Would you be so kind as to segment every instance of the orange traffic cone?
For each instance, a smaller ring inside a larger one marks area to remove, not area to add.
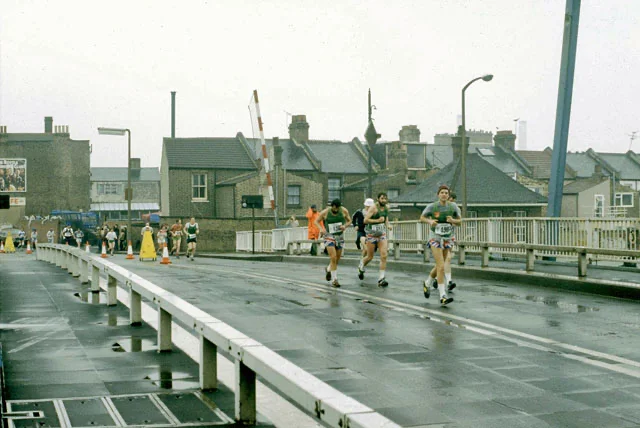
[[[87,242],[86,240],[85,251],[89,253],[90,251],[91,253],[90,246],[90,245],[88,241]]]
[[[0,241],[0,253],[5,253],[4,245],[4,241]]]
[[[30,241],[27,241],[26,254],[32,254],[31,246],[30,245]]]
[[[134,258],[132,246],[131,240],[128,241],[128,246],[126,259],[129,260],[135,259]]]
[[[169,257],[167,245],[165,242],[163,245],[163,254],[162,259],[160,262],[160,264],[171,264]]]
[[[103,241],[102,245],[102,249],[101,258],[107,258],[107,254],[106,245]]]

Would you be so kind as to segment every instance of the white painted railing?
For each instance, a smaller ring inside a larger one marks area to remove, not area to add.
[[[464,220],[457,233],[457,240],[471,242],[485,242],[499,244],[530,244],[544,246],[571,247],[577,246],[598,249],[625,250],[640,250],[640,219],[620,218],[477,218]],[[277,229],[270,231],[256,231],[256,252],[259,247],[257,242],[261,241],[260,252],[286,251],[289,242],[307,239],[307,227],[287,229]],[[400,244],[403,252],[423,252],[423,246],[418,241],[424,241],[428,236],[427,225],[416,221],[392,222],[393,229],[389,235],[390,240],[415,241],[417,242]],[[236,251],[251,251],[251,231],[237,232]],[[520,247],[515,246],[511,248],[502,247],[490,248],[491,254],[515,255],[524,256],[526,252]],[[350,228],[345,231],[346,250],[355,249],[355,228]],[[535,252],[535,256],[572,257],[575,255],[564,252],[553,252],[540,249]],[[591,260],[626,260],[616,255],[598,254]],[[481,247],[467,247],[467,252],[481,253]],[[302,250],[308,250],[310,243],[302,244]],[[265,239],[266,234],[271,236],[271,241]]]
[[[98,256],[73,247],[55,244],[39,244],[36,253],[38,259],[52,263],[68,271],[83,283],[91,282],[91,290],[95,293],[100,292],[100,274],[107,276],[107,306],[117,305],[117,286],[128,289],[130,300],[130,325],[139,325],[142,321],[142,298],[156,308],[158,315],[157,346],[159,352],[172,350],[172,323],[174,318],[184,324],[200,341],[199,379],[201,389],[214,389],[218,387],[217,364],[218,347],[228,353],[235,364],[235,419],[242,424],[256,424],[256,375],[260,376],[309,414],[313,415],[329,427],[350,427],[355,428],[374,427],[399,428],[399,426],[377,412],[340,392],[292,363],[260,343],[184,300],[120,266]],[[263,233],[259,245],[271,244],[271,234]],[[236,242],[242,242],[245,237],[239,237]]]

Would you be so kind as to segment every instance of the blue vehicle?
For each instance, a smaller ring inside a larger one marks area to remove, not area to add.
[[[99,241],[96,232],[98,225],[98,214],[91,212],[85,212],[62,210],[53,210],[50,215],[52,217],[56,216],[60,218],[62,224],[68,224],[75,230],[80,229],[84,232],[85,239],[93,245],[97,245]]]

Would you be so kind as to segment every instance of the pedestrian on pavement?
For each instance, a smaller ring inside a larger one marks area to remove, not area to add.
[[[170,233],[172,240],[172,247],[171,252],[175,254],[176,258],[179,259],[180,247],[181,246],[182,230],[183,228],[181,219],[177,219],[175,223],[171,226]]]
[[[380,261],[378,286],[383,287],[388,286],[388,282],[385,277],[388,249],[387,231],[392,229],[388,219],[389,212],[387,204],[388,198],[386,192],[380,192],[377,197],[377,201],[368,209],[364,219],[366,235],[366,256],[362,259],[358,268],[358,276],[360,280],[364,279],[365,268],[369,262],[373,259],[376,248],[379,250]]]
[[[287,226],[292,228],[299,227],[299,223],[295,215],[293,215],[287,220],[286,224]]]
[[[330,257],[330,263],[326,268],[326,280],[331,282],[332,286],[336,288],[340,286],[337,276],[337,267],[342,254],[344,242],[343,232],[348,227],[351,222],[351,218],[347,209],[341,206],[341,199],[334,199],[331,203],[331,207],[323,209],[315,219],[315,225],[320,231],[324,239],[324,245]]]
[[[106,238],[108,243],[108,249],[112,257],[113,256],[114,256],[115,247],[115,243],[117,239],[117,235],[112,227],[109,232],[106,234]]]
[[[81,248],[82,240],[83,242],[84,235],[83,231],[81,229],[77,229],[75,232],[75,238],[77,245],[78,248]]]
[[[318,240],[320,231],[324,226],[322,223],[320,228],[316,224],[316,219],[318,218],[319,214],[317,210],[317,206],[313,203],[309,208],[306,214],[306,217],[308,221],[308,240]],[[317,255],[318,248],[316,243],[312,243],[310,253],[312,255]]]
[[[119,233],[119,247],[120,251],[126,251],[127,249],[126,241],[127,239],[127,227],[123,225]]]
[[[17,235],[16,239],[17,243],[16,248],[23,248],[26,235],[26,234],[23,228],[21,228]]]
[[[166,225],[162,225],[156,236],[158,247],[158,251],[160,255],[162,255],[164,246],[167,242],[167,238],[168,234]]]
[[[38,239],[38,233],[36,229],[34,229],[36,228],[32,229],[30,238],[32,250],[35,250],[37,245]]]
[[[53,228],[50,228],[46,235],[47,236],[47,240],[49,244],[53,244],[55,241],[55,232]]]
[[[187,258],[193,261],[196,249],[197,241],[197,236],[199,233],[199,227],[197,222],[196,224],[195,218],[191,216],[190,222],[186,224],[183,230],[187,238]]]
[[[429,298],[430,294],[430,288],[437,280],[437,286],[440,296],[440,303],[444,306],[454,301],[453,297],[447,297],[445,286],[445,281],[444,270],[445,260],[455,241],[455,231],[454,226],[461,224],[461,213],[459,208],[455,202],[449,202],[450,191],[448,186],[443,184],[437,190],[438,201],[430,204],[424,209],[420,218],[420,222],[427,223],[430,227],[430,232],[429,239],[427,244],[431,249],[436,265],[431,271],[428,278],[423,284],[423,290],[425,298]]]

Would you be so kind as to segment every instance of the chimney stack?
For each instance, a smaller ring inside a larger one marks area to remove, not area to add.
[[[53,118],[49,116],[44,118],[45,125],[44,132],[49,134],[53,133]]]
[[[458,131],[456,135],[451,137],[451,144],[453,151],[453,160],[458,162],[461,158],[462,142],[461,131],[462,133],[462,126],[458,126]],[[466,141],[466,145],[468,148],[470,138],[469,136],[465,136]]]
[[[306,119],[306,115],[293,115],[291,123],[289,126],[289,134],[290,138],[300,143],[309,141],[309,125]]]
[[[175,97],[176,93],[175,91],[171,91],[171,138],[175,140],[175,102],[176,104]]]
[[[404,143],[405,142],[420,142],[420,131],[416,125],[404,125],[399,132],[400,141]]]
[[[494,137],[494,146],[501,148],[506,151],[510,150],[511,151],[515,151],[515,145],[516,135],[510,130],[505,130],[501,131],[498,131]]]
[[[273,145],[273,165],[276,166],[282,166],[282,153],[283,149],[281,145],[280,144],[280,137],[273,137],[272,143]]]

